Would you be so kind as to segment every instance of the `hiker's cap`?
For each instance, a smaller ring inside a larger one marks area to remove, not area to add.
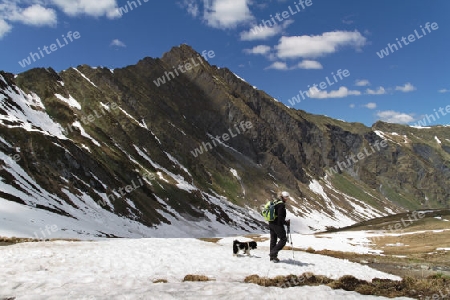
[[[281,193],[282,198],[283,197],[290,197],[290,194],[288,192],[284,191]]]

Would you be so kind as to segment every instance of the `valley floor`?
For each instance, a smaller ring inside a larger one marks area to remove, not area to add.
[[[279,275],[300,274],[309,272],[335,279],[345,275],[352,275],[357,278],[370,281],[374,278],[384,278],[400,280],[400,278],[348,260],[299,251],[282,250],[279,255],[281,262],[277,264],[269,262],[267,236],[257,237],[259,247],[249,256],[232,256],[232,238],[215,239],[211,241],[192,239],[114,239],[98,241],[82,241],[78,242],[62,241],[23,243],[0,247],[0,263],[2,270],[0,277],[0,299],[180,299],[233,299],[241,297],[251,299],[386,299],[381,297],[367,296],[339,289],[334,290],[327,286],[307,286],[286,288],[276,287],[265,287],[243,282],[249,274],[272,278]],[[342,234],[334,234],[331,239],[300,235],[293,235],[295,245],[314,245],[314,239],[321,240],[321,244],[335,245],[333,249],[359,252],[370,251],[363,245],[358,245],[358,236],[349,243],[349,239]],[[188,282],[182,280],[189,274],[206,276],[212,281],[202,282]],[[238,237],[241,241],[249,238]]]

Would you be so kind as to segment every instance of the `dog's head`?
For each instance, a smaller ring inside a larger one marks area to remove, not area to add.
[[[250,243],[249,241],[249,248],[253,250],[253,249],[257,249],[257,243],[255,241],[251,241]]]

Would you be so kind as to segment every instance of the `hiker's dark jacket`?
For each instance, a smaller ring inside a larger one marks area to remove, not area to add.
[[[285,225],[286,217],[286,209],[285,204],[283,201],[275,206],[275,211],[277,216],[275,220],[273,221],[269,221],[270,224],[275,224],[280,226],[284,226]]]

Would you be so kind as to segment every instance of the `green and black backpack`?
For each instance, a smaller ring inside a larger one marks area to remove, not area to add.
[[[282,203],[282,201],[280,200],[272,200],[270,201],[269,201],[264,205],[262,209],[261,214],[265,219],[267,221],[274,221],[277,217],[275,209],[275,206],[280,203]]]

